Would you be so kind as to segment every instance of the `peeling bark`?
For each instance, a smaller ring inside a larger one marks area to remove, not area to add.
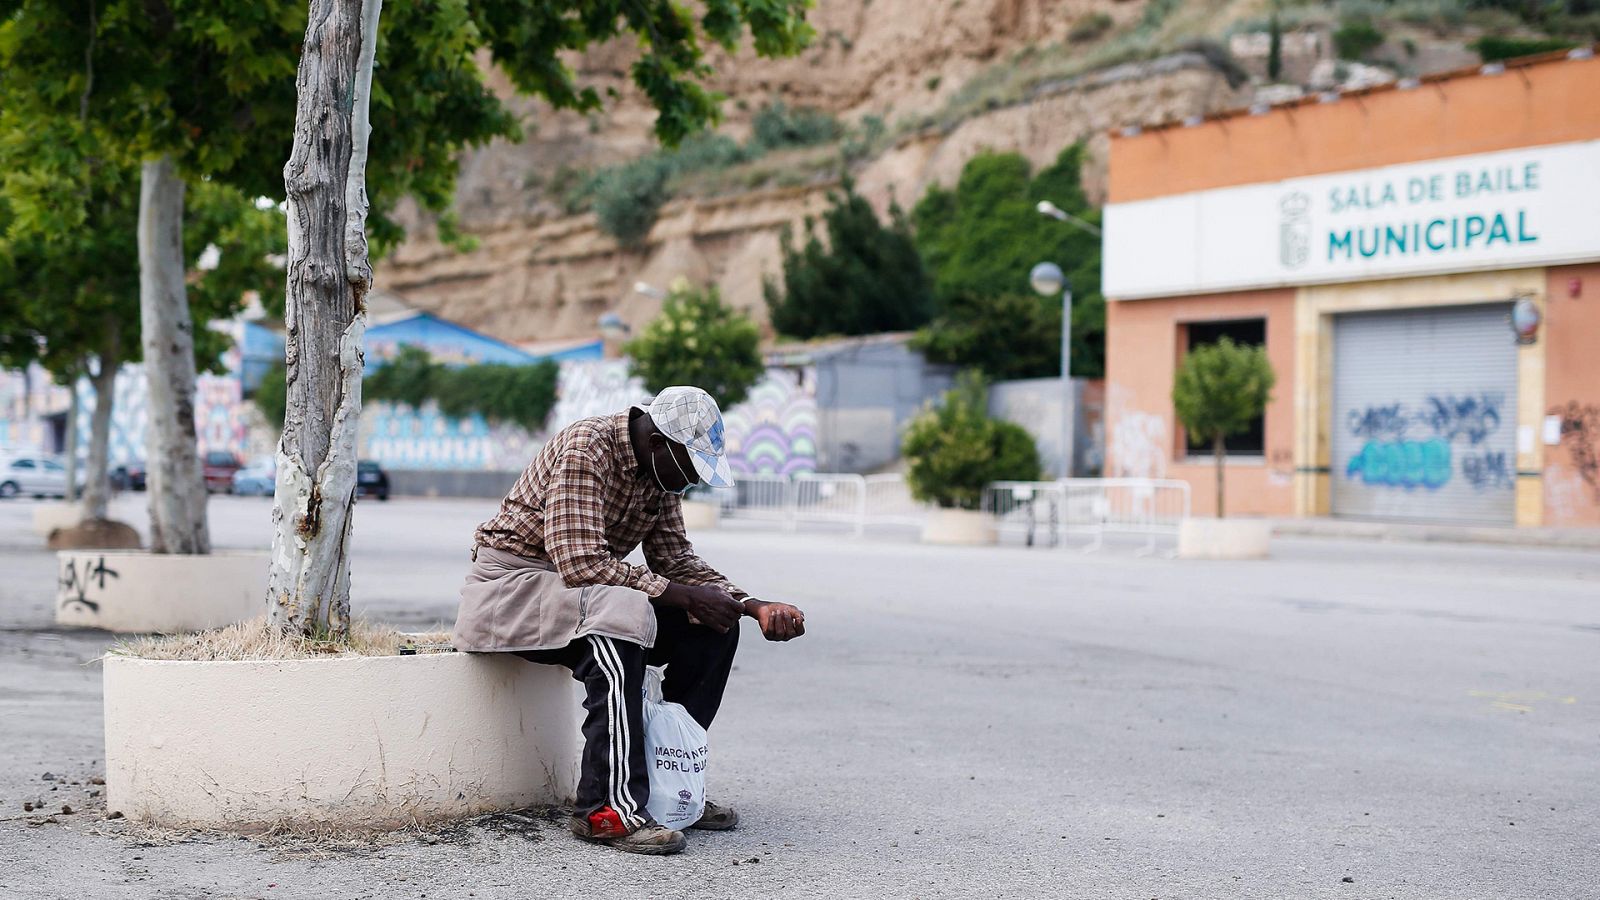
[[[372,68],[381,0],[313,0],[297,78],[298,103],[293,148],[284,172],[288,204],[288,253],[286,307],[287,414],[278,447],[273,549],[267,599],[269,621],[285,632],[342,638],[349,629],[349,544],[356,483],[356,442],[360,416],[366,295],[373,283],[364,231],[368,205],[364,183]]]
[[[210,552],[206,510],[207,496],[198,451],[194,411],[196,375],[193,345],[193,326],[186,296],[184,259],[182,249],[182,218],[185,188],[169,155],[143,163],[138,228],[142,346],[148,387],[147,470],[151,550],[156,553],[201,554]]]

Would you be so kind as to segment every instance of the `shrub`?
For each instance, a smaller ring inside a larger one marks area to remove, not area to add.
[[[601,229],[625,245],[637,245],[650,232],[661,207],[671,197],[667,185],[672,169],[661,155],[650,155],[621,166],[605,170],[595,176],[592,187],[592,203]]]
[[[1478,53],[1484,63],[1572,48],[1575,44],[1570,41],[1548,38],[1524,38],[1486,35],[1469,44],[1470,48]]]
[[[1031,481],[1040,478],[1041,468],[1036,446],[1026,430],[1012,423],[990,418],[987,412],[987,383],[978,372],[963,372],[955,388],[944,395],[942,406],[926,408],[907,424],[901,451],[907,462],[907,484],[915,499],[945,508],[978,509],[984,487],[995,481],[1008,480]]]
[[[286,416],[287,399],[286,392],[286,365],[281,362],[274,362],[263,375],[262,379],[253,392],[252,401],[275,432],[282,429]]]
[[[1110,15],[1102,11],[1098,11],[1080,17],[1073,23],[1067,34],[1068,41],[1074,43],[1086,43],[1097,39],[1109,31],[1114,26],[1114,21]]]
[[[748,316],[724,304],[715,286],[697,289],[682,281],[675,283],[663,303],[662,313],[623,349],[632,358],[631,369],[652,393],[679,384],[693,385],[709,392],[725,410],[742,402],[765,371],[759,348],[759,329]]]
[[[838,139],[842,133],[841,125],[832,115],[820,110],[802,107],[791,109],[779,100],[764,107],[752,117],[752,134],[750,144],[758,152],[790,147],[814,146]]]
[[[1338,57],[1343,59],[1359,61],[1382,44],[1385,39],[1383,34],[1368,18],[1357,16],[1348,16],[1341,20],[1340,26],[1332,35]]]
[[[864,198],[855,193],[853,184],[847,177],[841,191],[831,194],[831,207],[822,215],[827,245],[816,236],[815,222],[807,218],[805,243],[797,248],[787,233],[783,238],[782,293],[773,279],[764,279],[764,293],[774,326],[781,334],[803,339],[828,335],[854,335],[915,329],[929,320],[932,304],[931,289],[907,221],[898,206],[892,206],[889,226],[884,225]]]
[[[426,350],[413,345],[404,345],[397,354],[363,379],[363,393],[366,398],[419,409],[432,399],[444,416],[462,420],[478,413],[488,421],[518,424],[532,433],[542,428],[555,402],[560,369],[554,361],[544,360],[525,365],[479,364],[451,367],[434,361]]]
[[[1210,441],[1214,451],[1217,487],[1217,518],[1224,518],[1224,440],[1229,435],[1243,432],[1263,413],[1275,382],[1275,374],[1263,347],[1236,344],[1226,335],[1215,343],[1198,347],[1186,355],[1175,374],[1172,398],[1177,419],[1191,436]]]

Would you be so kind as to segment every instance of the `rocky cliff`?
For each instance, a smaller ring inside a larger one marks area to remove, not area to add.
[[[1207,114],[1248,100],[1229,81],[1235,74],[1201,53],[1184,52],[1115,65],[1120,41],[1156,39],[1152,28],[1130,34],[1147,14],[1147,3],[1099,0],[819,0],[811,15],[818,39],[800,58],[772,61],[742,53],[715,59],[716,87],[729,96],[722,131],[738,139],[748,133],[753,112],[771,101],[826,110],[846,124],[882,123],[871,151],[856,156],[851,166],[861,191],[882,209],[893,197],[909,207],[930,183],[954,181],[966,159],[983,149],[1016,150],[1042,165],[1074,141],[1087,140],[1091,152],[1085,180],[1092,196],[1102,189],[1106,132],[1119,125]],[[510,341],[525,343],[593,336],[599,314],[614,310],[635,327],[652,316],[657,302],[632,290],[636,280],[663,285],[678,276],[719,284],[727,300],[764,318],[760,278],[778,269],[780,234],[825,207],[838,173],[838,146],[817,147],[766,162],[772,177],[692,193],[667,203],[645,241],[626,249],[598,229],[593,214],[572,214],[562,200],[562,180],[652,152],[652,112],[627,82],[628,47],[607,45],[574,61],[586,82],[621,94],[603,115],[583,116],[516,99],[530,127],[521,143],[499,142],[463,158],[456,207],[463,228],[478,240],[476,249],[461,253],[439,244],[422,218],[409,215],[412,237],[381,269],[381,285],[415,305]],[[1062,76],[1023,82],[1012,76],[1020,69]],[[1217,0],[1194,7],[1237,6]]]

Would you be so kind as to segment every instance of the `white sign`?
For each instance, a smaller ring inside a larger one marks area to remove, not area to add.
[[[1600,142],[1590,141],[1528,148],[1190,193],[1106,206],[1104,214],[1103,293],[1112,300],[1561,263],[1600,259]]]

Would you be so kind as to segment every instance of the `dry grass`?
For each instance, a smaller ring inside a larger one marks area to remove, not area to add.
[[[134,638],[121,642],[108,652],[115,655],[153,660],[218,661],[294,660],[324,658],[396,656],[404,645],[414,645],[418,653],[444,652],[449,650],[449,633],[406,634],[389,627],[361,620],[353,621],[348,636],[338,641],[284,635],[268,626],[264,617],[210,631],[177,635],[158,635]]]

